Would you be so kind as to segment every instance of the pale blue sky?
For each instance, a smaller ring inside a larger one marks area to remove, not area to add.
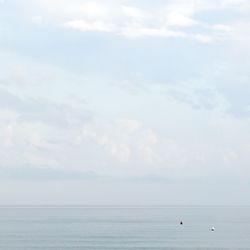
[[[109,0],[105,1],[67,0],[0,0],[0,172],[2,199],[0,204],[77,204],[131,204],[135,203],[158,204],[250,204],[247,182],[250,175],[249,163],[250,157],[250,51],[250,0],[187,0],[149,1]],[[36,199],[38,192],[43,199]],[[218,193],[213,190],[221,189]]]

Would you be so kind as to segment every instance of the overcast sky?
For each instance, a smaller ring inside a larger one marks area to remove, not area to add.
[[[250,103],[250,0],[244,0],[93,0],[0,0],[0,204],[200,204],[250,204]]]

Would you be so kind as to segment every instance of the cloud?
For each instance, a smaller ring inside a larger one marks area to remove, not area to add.
[[[41,100],[25,98],[21,98],[14,94],[0,88],[0,112],[1,116],[0,123],[1,134],[0,153],[2,159],[1,166],[6,167],[14,167],[22,165],[29,165],[35,167],[43,166],[46,167],[59,167],[62,161],[59,160],[60,148],[65,146],[64,145],[71,135],[69,132],[90,121],[89,113],[83,110],[75,108],[67,104],[63,103],[58,104],[51,102],[48,100]],[[56,151],[55,155],[52,154]]]
[[[186,104],[195,109],[208,110],[218,111],[223,113],[228,111],[229,105],[228,100],[218,90],[215,86],[207,84],[208,83],[201,79],[192,79],[185,82],[177,83],[175,85],[167,84],[161,86],[161,92],[165,94],[167,98],[174,100],[174,101]]]
[[[122,28],[119,34],[120,34],[126,37],[131,38],[150,37],[154,37],[173,38],[184,37],[188,36],[183,32],[180,32],[168,30],[164,28],[148,28],[137,24],[133,24]]]
[[[159,140],[157,134],[150,128],[145,127],[141,121],[130,119],[122,119],[106,121],[100,120],[97,116],[90,119],[84,110],[78,109],[61,103],[57,104],[48,100],[24,99],[1,88],[0,95],[0,136],[1,140],[0,147],[1,166],[8,169],[14,173],[17,167],[30,166],[33,168],[64,169],[72,169],[78,171],[94,171],[101,174],[115,175],[130,174],[150,173],[154,164],[158,163],[162,164],[166,160],[160,149],[164,140]],[[171,148],[170,146],[168,156],[171,160]],[[141,169],[143,165],[145,169]]]
[[[142,9],[136,7],[123,5],[122,4],[121,9],[125,16],[132,18],[133,20],[137,20],[138,21],[143,20],[147,18],[150,18],[151,16],[151,14],[149,12],[145,11]]]
[[[209,43],[213,42],[213,39],[215,39],[211,36],[201,34],[197,34],[193,36],[195,37],[194,38],[199,41],[203,43]]]
[[[104,2],[99,0],[91,1],[84,0],[84,1],[75,0],[69,1],[64,0],[60,1],[56,0],[49,1],[45,0],[28,0],[22,7],[22,12],[18,11],[13,4],[14,10],[21,15],[17,18],[33,23],[34,28],[50,27],[60,32],[64,29],[92,33],[103,33],[131,39],[150,38],[162,38],[166,39],[175,38],[194,41],[205,44],[212,43],[221,43],[232,39],[237,40],[237,34],[231,30],[231,23],[238,23],[243,31],[241,34],[248,31],[247,27],[248,20],[247,15],[250,9],[248,1],[227,1],[221,0],[217,1],[213,0],[190,1],[172,0],[165,2],[159,1],[152,4],[135,1],[133,3],[129,1],[117,1],[109,0]],[[8,19],[4,26],[9,26]],[[221,15],[218,19],[218,11]],[[18,1],[16,5],[18,9]]]
[[[246,20],[241,20],[234,22],[231,23],[229,32],[229,38],[238,45],[238,47],[245,49],[245,48],[249,48],[250,40],[250,33],[248,28],[250,24],[250,19],[244,19]]]
[[[75,21],[71,21],[65,24],[66,27],[68,27],[81,31],[86,32],[84,31],[89,31],[106,32],[111,32],[115,30],[115,29],[114,25],[105,23],[101,21],[95,21],[77,20],[73,20]]]
[[[151,37],[161,37],[165,38],[176,37],[186,37],[187,35],[185,32],[176,30],[169,28],[171,26],[187,26],[191,25],[191,20],[175,13],[170,14],[169,19],[166,25],[158,20],[147,12],[130,6],[122,6],[118,9],[123,17],[121,20],[111,19],[107,20],[104,18],[103,20],[99,18],[92,20],[81,19],[77,20],[69,21],[64,24],[66,28],[67,27],[81,31],[86,32],[86,31],[101,32],[105,32],[114,33],[128,38]],[[145,25],[145,21],[149,23],[149,25]],[[154,21],[157,25],[153,25]]]
[[[86,110],[78,109],[66,104],[59,104],[48,101],[50,100],[35,99],[31,99],[27,98],[23,99],[5,90],[0,88],[0,108],[3,110],[10,110],[15,113],[17,118],[21,120],[36,122],[39,122],[59,127],[68,126],[73,126],[79,123],[81,124],[89,120],[91,116],[90,112]]]
[[[139,38],[148,37],[193,39],[194,40],[203,43],[217,42],[221,40],[221,31],[224,31],[223,39],[227,38],[226,34],[229,30],[226,23],[211,23],[208,21],[200,20],[198,16],[204,12],[211,12],[219,10],[227,14],[228,8],[236,8],[243,12],[249,4],[245,1],[210,1],[171,1],[161,4],[157,4],[152,8],[148,8],[147,5],[143,5],[136,1],[133,4],[120,1],[117,2],[111,1],[82,1],[75,0],[70,2],[53,0],[54,1],[36,1],[37,5],[40,10],[38,14],[39,17],[45,17],[56,26],[69,28],[83,32],[103,32],[123,36],[127,38]]]
[[[249,121],[249,83],[248,31],[249,21],[246,1],[160,1],[143,3],[138,1],[95,1],[37,0],[26,2],[19,14],[17,21],[21,20],[27,31],[20,36],[19,25],[10,22],[7,13],[4,19],[8,21],[11,35],[6,33],[4,46],[1,51],[6,51],[4,57],[1,52],[2,66],[0,97],[0,155],[3,166],[10,168],[29,166],[35,168],[58,169],[85,173],[91,171],[101,175],[121,175],[200,176],[229,169],[233,173],[245,168],[249,153],[248,133]],[[188,42],[165,41],[164,38],[181,38]],[[105,33],[104,37],[88,35],[90,32]],[[203,43],[202,47],[192,41]],[[233,50],[229,43],[236,45]],[[11,7],[19,6],[14,3]],[[218,18],[213,17],[217,13]]]
[[[210,82],[213,83],[216,88],[224,98],[228,104],[227,112],[231,115],[239,119],[248,119],[250,116],[250,112],[249,108],[250,104],[248,96],[249,90],[250,92],[250,87],[249,83],[250,77],[249,73],[247,69],[249,67],[248,56],[249,56],[246,51],[244,57],[241,53],[237,55],[233,54],[234,57],[229,60],[222,65],[217,65],[217,71],[215,66],[214,74],[210,74]]]
[[[117,125],[123,129],[130,133],[132,133],[138,130],[143,127],[143,124],[140,122],[136,120],[128,119],[120,119],[116,121]]]
[[[198,161],[196,155],[193,151],[186,148],[183,143],[171,137],[161,136],[153,129],[147,127],[139,121],[124,119],[116,121],[109,121],[101,126],[97,123],[86,125],[78,136],[79,144],[87,141],[90,146],[93,142],[94,145],[101,148],[105,154],[103,158],[102,162],[109,161],[109,169],[106,170],[116,176],[131,176],[152,175],[150,174],[169,176],[177,176],[181,171],[184,176],[183,168],[187,167],[191,162]],[[98,171],[104,171],[105,167],[104,167]]]

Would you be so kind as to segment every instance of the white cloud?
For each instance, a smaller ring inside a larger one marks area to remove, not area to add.
[[[230,31],[228,32],[228,36],[231,41],[236,42],[237,45],[241,45],[239,47],[247,48],[248,47],[249,49],[250,39],[250,30],[249,32],[250,19],[246,19],[248,20],[241,20],[233,22],[230,25]]]
[[[149,37],[163,37],[167,38],[184,37],[188,36],[183,32],[180,32],[168,30],[164,28],[150,28],[144,27],[140,25],[136,24],[129,25],[121,29],[120,34],[126,37],[130,38]]]
[[[234,174],[234,166],[242,164],[249,160],[249,137],[245,134],[249,127],[249,122],[238,121],[232,118],[220,116],[220,112],[211,113],[202,111],[200,118],[195,111],[187,114],[188,118],[182,117],[183,124],[178,124],[172,121],[175,116],[167,112],[163,114],[158,109],[156,104],[156,110],[162,118],[164,133],[152,127],[148,126],[140,120],[128,118],[114,119],[105,119],[96,115],[95,119],[77,123],[73,126],[60,126],[61,121],[56,127],[50,122],[50,117],[41,119],[29,119],[23,113],[30,113],[29,109],[39,110],[35,107],[30,105],[20,108],[20,99],[12,96],[9,102],[0,103],[0,155],[2,164],[6,167],[31,166],[37,168],[43,167],[61,169],[69,169],[86,172],[93,171],[99,174],[121,176],[157,175],[174,177],[199,176],[205,175],[219,165],[222,172],[228,169]],[[217,103],[220,101],[214,89],[207,89],[198,82],[191,82],[177,87],[174,98],[181,102],[186,102],[192,105],[209,105],[208,109],[215,104],[218,109],[223,108],[223,103]],[[62,121],[66,120],[70,112],[74,119],[79,119],[78,112],[72,112],[72,109],[64,109],[65,116],[61,116]],[[170,101],[161,105],[171,105]],[[172,128],[167,123],[175,123]],[[228,136],[233,143],[228,143]],[[183,112],[187,110],[186,105]]]
[[[46,67],[34,63],[26,64],[22,57],[12,68],[14,59],[7,55],[3,61],[4,68],[0,86],[11,91],[0,93],[0,153],[3,165],[10,166],[28,164],[38,168],[42,165],[53,168],[74,168],[82,170],[93,170],[102,174],[148,174],[152,173],[166,176],[203,175],[203,171],[213,171],[218,164],[222,170],[249,162],[249,140],[248,135],[249,122],[246,117],[249,116],[249,103],[247,98],[242,102],[242,92],[248,93],[245,86],[249,81],[247,74],[241,74],[244,70],[231,72],[223,71],[223,77],[215,82],[222,82],[220,92],[208,77],[203,81],[185,81],[180,84],[168,84],[157,93],[151,89],[133,94],[121,91],[109,86],[104,82],[115,82],[116,87],[119,81],[114,76],[103,79],[100,65],[107,60],[111,69],[115,62],[94,55],[92,65],[76,52],[84,47],[73,47],[64,52],[48,53],[44,60],[52,60]],[[44,7],[33,13],[38,18],[31,21],[42,26],[46,21],[59,28],[65,27],[83,32],[104,32],[130,38],[150,37],[155,38],[160,37],[164,38],[175,37],[198,41],[204,43],[211,43],[215,41],[236,40],[249,45],[248,19],[231,22],[211,23],[199,20],[202,11],[227,10],[231,6],[235,6],[236,2],[229,4],[218,1],[218,7],[214,1],[168,1],[168,4],[156,5],[151,9],[135,2],[133,6],[121,1],[70,1],[46,0],[39,3]],[[136,87],[148,89],[144,81],[149,75],[155,87],[157,80],[164,81],[165,73],[172,74],[170,62],[163,43],[164,54],[161,50],[150,53],[143,47],[138,54],[138,65],[118,65],[122,77],[131,71],[135,70],[133,89],[137,91]],[[190,70],[193,65],[189,66],[187,62],[183,63],[182,56],[190,55],[181,47],[180,53],[173,53],[171,57],[176,66],[176,73],[190,77]],[[211,51],[200,50],[202,55],[195,55],[196,61],[207,60],[204,64],[210,76],[217,73],[211,64],[219,59],[214,55],[202,57]],[[77,99],[68,103],[69,92],[88,99],[95,114],[94,120],[90,119],[89,114]],[[244,104],[247,112],[242,122],[237,123],[237,119],[227,112],[230,105],[242,110]],[[153,62],[163,68],[161,76],[154,72],[147,74],[146,70],[150,68],[147,64],[151,58],[156,60]],[[92,70],[93,66],[97,66],[90,74],[101,75],[94,80],[85,78],[81,75]],[[28,49],[18,53],[30,57],[37,54]],[[239,81],[244,77],[243,88],[239,92]],[[61,70],[52,69],[53,62],[58,64]],[[73,76],[64,73],[69,70],[76,72]],[[56,48],[54,43],[47,46],[51,49]],[[188,46],[184,48],[194,51],[196,48]],[[127,81],[121,81],[121,85],[127,87]],[[69,44],[69,40],[59,41],[63,44]],[[100,58],[104,60],[99,64],[94,62]],[[230,70],[237,68],[234,61]],[[134,49],[129,56],[133,61]],[[123,59],[114,58],[116,62],[122,62]],[[237,6],[243,11],[243,3]],[[217,57],[226,57],[223,52]],[[91,49],[95,49],[95,45],[89,44]],[[228,146],[229,136],[232,143]],[[34,56],[35,60],[43,60]],[[62,57],[65,62],[59,62]],[[61,40],[65,36],[59,36]],[[104,45],[101,49],[107,49]],[[225,75],[229,76],[225,81]]]
[[[233,7],[237,7],[242,10],[244,11],[245,9],[250,7],[250,3],[249,0],[221,0],[222,5],[224,6]]]
[[[117,120],[116,122],[118,126],[130,133],[132,133],[136,131],[142,127],[143,125],[142,123],[136,120],[128,119],[119,119],[121,120]]]
[[[44,18],[44,16],[53,21],[54,25],[70,28],[83,32],[107,32],[122,36],[129,38],[151,37],[176,38],[181,38],[192,39],[204,43],[209,43],[223,40],[228,38],[227,35],[230,31],[228,24],[224,23],[211,24],[198,19],[197,15],[204,11],[222,10],[226,12],[228,8],[238,8],[243,11],[247,5],[246,1],[209,1],[170,1],[164,4],[158,5],[154,8],[150,9],[140,4],[130,5],[120,1],[116,2],[112,1],[81,1],[75,0],[70,2],[54,0],[52,1],[38,1],[38,6],[43,6],[43,14],[38,15]],[[189,28],[198,28],[199,32],[190,30]]]
[[[167,25],[172,26],[176,26],[185,27],[192,26],[197,24],[199,23],[190,17],[174,11],[167,14]]]
[[[230,32],[231,31],[231,27],[228,25],[221,24],[217,24],[213,26],[212,27],[216,30],[217,30],[225,32]]]
[[[68,27],[81,31],[86,32],[84,31],[89,31],[106,32],[111,32],[115,30],[115,28],[113,24],[108,24],[101,21],[93,21],[79,20],[76,20],[72,21],[65,23],[65,26]]]
[[[149,13],[141,9],[129,6],[121,6],[121,9],[122,11],[125,15],[126,16],[138,21],[138,20],[142,20],[148,18],[152,17],[151,16]]]
[[[171,2],[165,6],[162,6],[162,9],[159,9],[157,14],[156,12],[155,14],[155,18],[162,18],[160,19],[164,20],[167,26],[184,27],[190,27],[198,24],[200,23],[196,20],[195,20],[193,16],[197,10],[194,4],[187,2],[182,2],[176,1],[178,2]],[[158,17],[157,16],[158,13]]]
[[[195,39],[203,43],[210,43],[214,41],[214,38],[208,35],[200,34],[195,34],[194,37]]]
[[[100,21],[94,21],[94,22],[83,20],[74,20],[76,21],[71,21],[64,24],[66,26],[64,27],[69,27],[79,31],[87,32],[85,31],[100,32],[112,32],[118,34],[116,35],[121,35],[128,38],[152,37],[164,37],[166,38],[187,37],[187,34],[185,32],[169,30],[169,29],[162,27],[157,28],[145,27],[143,26],[139,23],[131,23],[127,24],[124,26],[118,27],[113,24],[107,23]]]
[[[79,5],[79,9],[78,9],[81,14],[89,18],[103,18],[107,17],[108,13],[108,9],[104,7],[106,6],[104,5],[96,2],[90,1],[92,2],[86,2]]]

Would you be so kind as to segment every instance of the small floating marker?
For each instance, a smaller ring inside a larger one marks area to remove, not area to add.
[[[212,226],[211,231],[215,231],[215,227],[213,227]]]
[[[180,221],[180,225],[183,225],[183,223],[184,222]]]

